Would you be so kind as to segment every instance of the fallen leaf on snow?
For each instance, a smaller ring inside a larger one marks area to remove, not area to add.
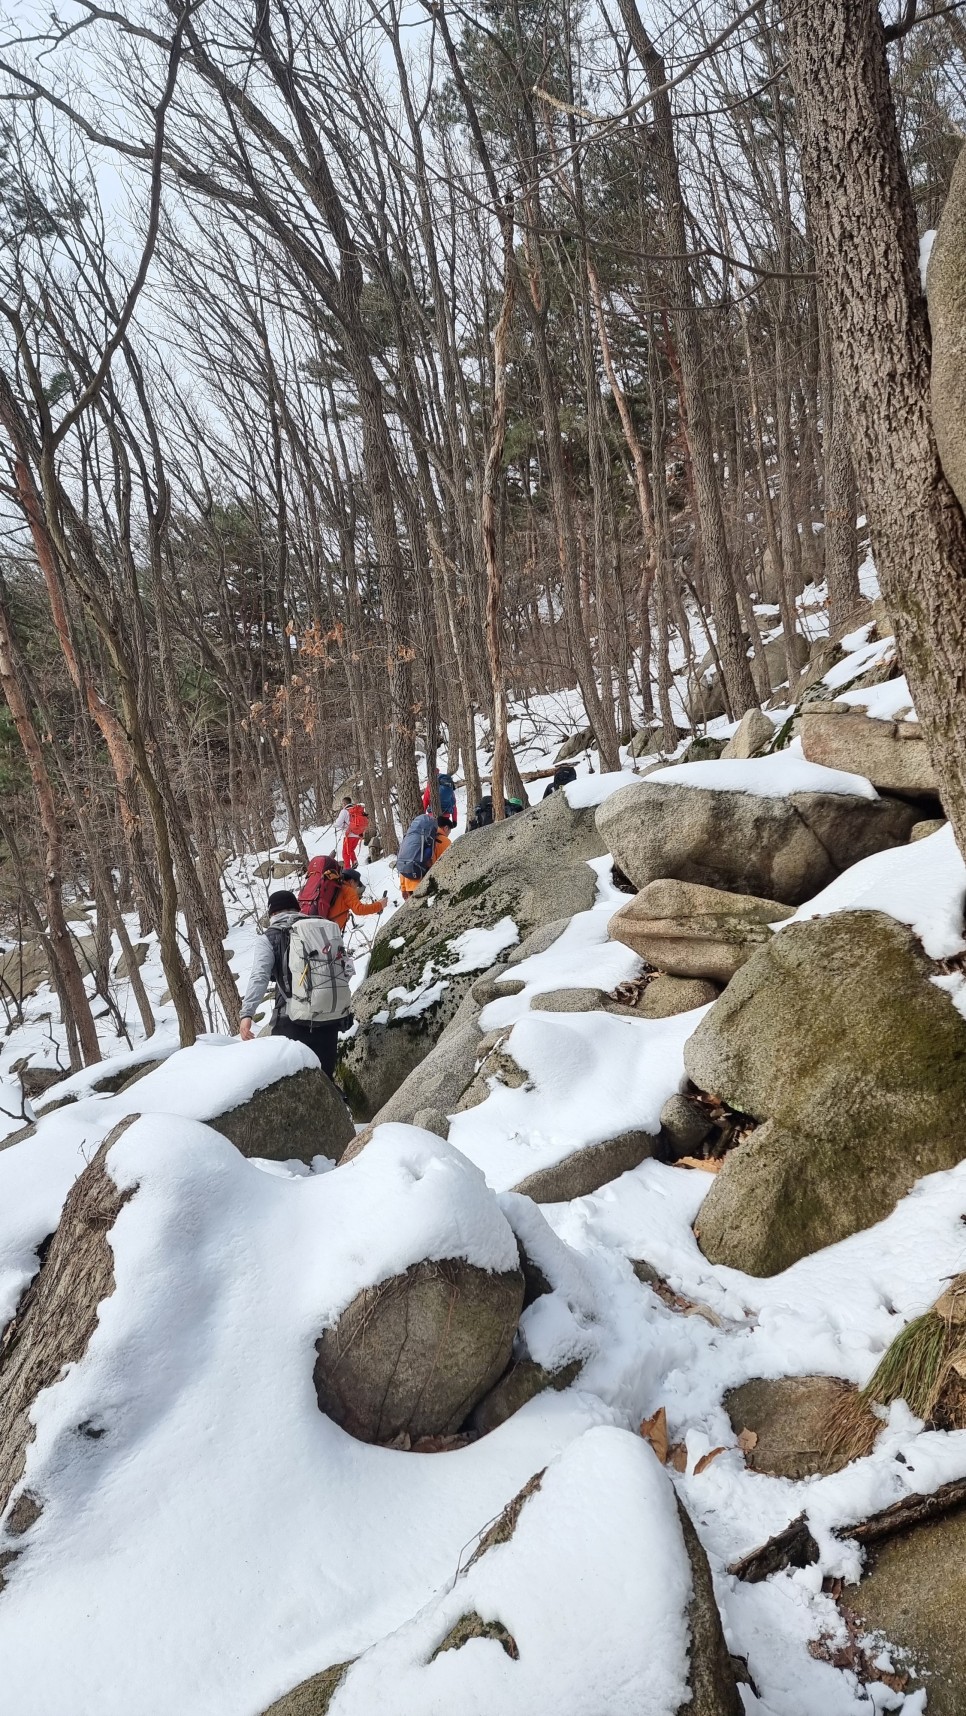
[[[667,1461],[669,1447],[666,1414],[665,1408],[662,1406],[649,1418],[640,1423],[640,1436],[649,1441],[659,1461],[663,1464]]]
[[[710,1464],[716,1457],[725,1451],[724,1446],[718,1446],[708,1451],[696,1464],[692,1475],[696,1476],[701,1474]]]

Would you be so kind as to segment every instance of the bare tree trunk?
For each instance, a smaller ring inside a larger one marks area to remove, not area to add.
[[[62,895],[63,847],[60,821],[42,748],[15,668],[13,643],[5,606],[0,602],[0,685],[18,733],[32,781],[38,813],[46,844],[44,860],[44,894],[47,913],[47,933],[66,1001],[74,1022],[85,1064],[92,1064],[102,1059],[96,1029],[73,944],[64,914]]]
[[[847,400],[856,470],[868,517],[883,594],[895,623],[900,652],[958,845],[966,849],[966,520],[941,468],[930,410],[930,338],[920,279],[915,211],[901,151],[890,85],[883,23],[874,0],[782,0],[790,71],[796,98],[804,186],[838,377]]]
[[[672,282],[677,345],[687,406],[689,440],[706,576],[723,672],[723,687],[734,718],[758,703],[741,628],[722,505],[719,478],[715,462],[701,342],[693,285],[686,258],[688,243],[665,64],[645,28],[635,0],[618,0],[621,17],[652,91],[654,161],[665,226],[669,277]]]
[[[491,774],[491,792],[494,820],[503,820],[505,813],[504,780],[508,747],[506,697],[501,650],[503,565],[496,538],[496,495],[505,441],[507,410],[507,347],[515,296],[515,273],[513,265],[514,225],[512,203],[508,200],[504,212],[504,283],[502,308],[494,331],[493,393],[490,442],[483,477],[481,507],[481,524],[487,575],[486,617],[486,641],[494,710],[493,727],[494,743]]]

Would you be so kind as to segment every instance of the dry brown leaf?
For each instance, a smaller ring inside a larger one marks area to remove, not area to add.
[[[711,1307],[702,1302],[688,1302],[684,1309],[684,1314],[688,1316],[696,1315],[701,1317],[714,1327],[723,1327],[722,1319]]]
[[[642,1421],[640,1427],[640,1435],[650,1443],[659,1461],[663,1464],[667,1462],[669,1447],[666,1414],[663,1405],[648,1419]]]
[[[674,1166],[704,1171],[715,1175],[723,1165],[725,1158],[698,1158],[690,1156],[682,1156],[673,1163]]]
[[[686,1472],[688,1458],[686,1445],[680,1443],[672,1445],[669,1451],[667,1463],[677,1472],[682,1474]]]
[[[739,1434],[737,1440],[738,1446],[744,1454],[751,1452],[756,1446],[759,1440],[758,1433],[749,1428],[744,1427]]]
[[[695,1465],[693,1475],[696,1476],[701,1474],[710,1464],[716,1457],[725,1451],[724,1446],[718,1446],[708,1451]]]

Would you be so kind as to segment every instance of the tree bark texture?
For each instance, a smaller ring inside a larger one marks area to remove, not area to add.
[[[791,75],[796,99],[804,188],[839,383],[847,400],[856,473],[867,512],[881,587],[895,625],[900,653],[958,844],[966,852],[966,521],[940,464],[930,408],[930,334],[920,280],[915,212],[902,155],[890,85],[883,25],[874,0],[782,0]]]

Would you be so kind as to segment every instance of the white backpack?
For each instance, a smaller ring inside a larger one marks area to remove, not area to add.
[[[287,1014],[291,1020],[310,1024],[330,1023],[342,1018],[349,1012],[350,1002],[349,978],[353,966],[346,953],[338,927],[328,919],[299,917],[292,924],[288,934],[288,961],[290,989],[287,1001]]]

